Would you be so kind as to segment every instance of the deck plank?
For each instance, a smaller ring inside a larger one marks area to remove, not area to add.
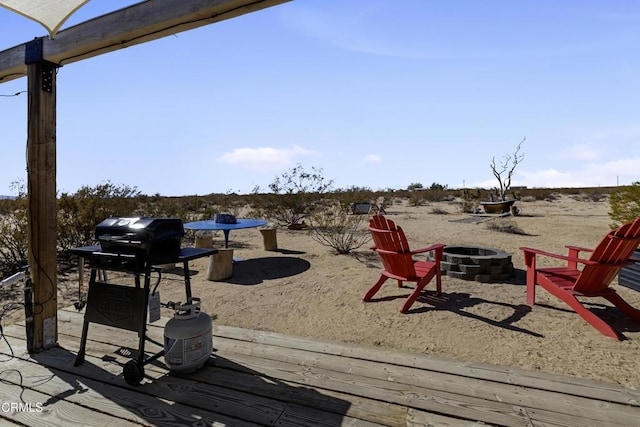
[[[250,342],[267,342],[271,345],[278,345],[288,348],[314,351],[357,359],[371,360],[391,365],[398,365],[445,373],[461,377],[481,379],[545,390],[633,405],[640,407],[640,389],[578,378],[490,365],[460,361],[436,356],[400,352],[391,350],[345,343],[331,343],[300,337],[294,337],[271,332],[256,331],[227,326],[217,326],[214,332],[214,336]]]
[[[396,383],[348,374],[344,375],[332,369],[333,364],[339,367],[349,362],[347,358],[340,360],[330,360],[325,364],[328,368],[321,371],[301,371],[300,365],[309,366],[320,363],[325,358],[335,358],[335,356],[297,350],[285,349],[283,347],[249,343],[254,348],[250,352],[267,355],[268,363],[259,367],[261,373],[272,365],[278,364],[278,370],[268,374],[282,380],[284,375],[289,375],[288,379],[309,387],[320,388],[392,403],[458,418],[463,418],[473,421],[479,420],[488,423],[502,425],[522,425],[524,420],[521,409],[495,400],[488,400],[463,394],[458,394],[431,389],[427,390],[411,385]],[[108,328],[101,325],[90,325],[101,332],[93,335],[104,337]],[[159,328],[150,328],[150,335],[158,337]],[[199,370],[198,377],[203,379],[208,373]],[[229,355],[223,354],[228,360],[237,351],[231,351]],[[215,347],[219,347],[220,341],[215,337]],[[129,333],[128,345],[134,344]],[[70,333],[73,328],[66,328],[66,333]],[[293,357],[288,353],[292,351],[297,352]],[[379,365],[372,368],[377,371]],[[304,360],[310,358],[311,362]],[[406,413],[402,415],[406,418]]]
[[[160,426],[190,425],[194,423],[201,422],[211,425],[215,423],[248,427],[265,424],[249,422],[204,409],[200,407],[178,403],[147,389],[142,393],[134,387],[127,385],[119,375],[120,367],[109,360],[97,366],[101,362],[88,355],[86,366],[73,367],[73,354],[61,347],[52,349],[32,357],[27,355],[22,341],[9,336],[8,340],[17,355],[2,364],[8,368],[19,368],[23,375],[23,386],[47,396],[45,400],[52,401],[62,400],[94,410],[99,414],[109,414],[117,419],[118,425],[126,420],[143,425]],[[65,425],[82,425],[77,423]]]
[[[310,388],[308,383],[304,380],[307,370],[301,368],[299,363],[285,363],[274,371],[269,365],[275,365],[274,361],[267,361],[266,365],[257,364],[251,368],[241,365],[242,361],[234,361],[228,358],[218,356],[212,360],[212,368],[205,370],[201,370],[194,374],[186,376],[204,382],[221,385],[238,390],[244,390],[251,389],[254,394],[275,397],[282,400],[329,411],[333,410],[327,407],[332,401],[327,401],[327,397],[332,397],[339,400],[347,398],[354,399],[353,395],[337,392],[329,388],[323,388],[319,382],[311,385],[315,388]],[[356,402],[352,402],[344,414],[352,417],[388,425],[397,425],[403,423],[407,416],[407,410],[403,405],[383,404],[378,400],[371,399],[367,396],[360,396]],[[122,346],[132,347],[137,346],[137,339],[134,333],[121,334],[119,342]],[[260,377],[255,375],[257,371],[274,381],[278,381],[291,386],[287,387],[274,388]],[[64,333],[73,336],[79,336],[80,330],[76,322],[64,327]],[[106,341],[102,337],[108,336],[101,331],[111,329],[100,325],[91,325],[101,332],[95,334],[96,339]],[[150,335],[157,340],[161,338],[161,328],[150,328]],[[114,351],[108,348],[102,347],[98,349],[95,341],[91,341],[91,346],[87,345],[87,352],[92,347],[99,351]],[[314,389],[322,389],[322,396],[318,397]],[[248,380],[240,375],[241,371],[250,376]],[[61,316],[68,321],[72,319],[63,313]],[[332,374],[328,373],[313,374],[323,376]],[[284,372],[290,372],[290,376],[284,377]],[[460,417],[457,416],[450,420],[454,421]],[[214,337],[214,346],[218,339]],[[113,333],[118,330],[111,328]],[[89,337],[95,336],[90,333]]]
[[[198,374],[205,372],[210,368],[204,368],[194,375],[195,380],[185,376],[171,376],[162,363],[145,366],[146,378],[140,387],[127,386],[121,375],[122,365],[129,359],[117,355],[118,346],[97,342],[88,342],[85,364],[72,369],[74,354],[66,350],[58,353],[56,348],[46,352],[46,358],[40,358],[40,362],[71,371],[74,375],[82,377],[98,377],[99,381],[109,382],[133,389],[144,389],[144,393],[164,400],[187,403],[200,408],[212,408],[224,414],[252,421],[261,425],[281,425],[283,418],[291,418],[296,412],[296,407],[268,396],[283,394],[280,389],[290,389],[284,395],[292,395],[304,390],[298,385],[290,385],[283,382],[271,383],[271,392],[262,396],[253,392],[251,385],[248,381],[236,390],[230,389],[200,381]],[[322,407],[331,407],[333,411],[313,411],[310,407],[306,418],[309,425],[342,425],[333,423],[340,418],[343,425],[361,426],[398,425],[395,420],[393,424],[383,424],[359,419],[340,413],[350,406],[349,401],[338,397],[322,395],[315,391],[311,390],[317,400],[323,401]],[[77,340],[70,340],[62,333],[59,342],[63,345],[77,346]],[[264,411],[272,405],[277,411]],[[244,376],[253,379],[257,373]],[[96,324],[97,332],[103,327]],[[232,422],[226,425],[240,425]],[[14,331],[9,327],[8,334]]]
[[[416,373],[413,367],[415,359],[425,359],[429,362],[430,358],[387,351],[396,363],[405,359],[410,361],[401,366],[391,363],[380,364],[363,358],[387,360],[372,349],[348,344],[325,342],[267,332],[251,331],[230,327],[216,327],[215,346],[233,354],[251,355],[263,360],[295,363],[326,370],[316,375],[333,385],[335,391],[358,395],[368,392],[368,397],[384,400],[418,409],[502,425],[517,424],[531,416],[523,408],[537,409],[536,414],[547,422],[555,418],[573,418],[577,420],[574,425],[581,425],[587,420],[625,424],[626,420],[637,414],[638,392],[624,387],[577,379],[578,386],[571,390],[575,393],[583,391],[590,396],[594,387],[604,390],[607,397],[613,397],[613,402],[607,401],[594,405],[591,397],[557,392],[554,383],[548,384],[550,375],[542,373],[542,381],[548,390],[515,385],[510,381],[505,383],[474,378],[458,375],[442,374],[441,370],[452,372],[459,362],[442,359],[436,360],[440,364],[447,362],[454,367],[425,372],[425,368]],[[233,348],[229,350],[225,347],[225,338],[221,337],[222,333],[235,336],[233,340],[226,340]],[[309,385],[309,376],[303,379],[288,378],[293,381]],[[482,369],[497,372],[500,368],[483,364]],[[378,383],[370,381],[362,382],[362,377],[369,377],[383,381]],[[559,377],[562,383],[570,383],[574,379]],[[352,374],[358,375],[359,384],[353,382]],[[326,384],[315,382],[313,386],[330,387]],[[532,377],[532,373],[524,371],[526,378]],[[149,329],[161,329],[157,324]],[[264,363],[260,369],[269,369]],[[626,402],[622,406],[615,402]],[[287,371],[280,368],[280,373]]]
[[[57,399],[52,395],[40,392],[30,387],[23,381],[27,378],[33,378],[27,366],[22,362],[19,367],[23,376],[11,375],[6,375],[7,369],[16,369],[6,367],[8,362],[3,360],[2,388],[0,386],[0,399],[3,403],[30,404],[29,409],[5,412],[4,410],[0,412],[0,424],[5,426],[3,417],[10,422],[28,426],[57,427],[65,427],[77,425],[90,426],[104,426],[117,422],[119,426],[128,427],[139,426],[140,424],[120,418],[115,418],[110,414],[90,409],[64,399]],[[42,411],[38,410],[36,404],[42,404]],[[44,378],[51,378],[51,371]]]
[[[391,402],[422,409],[454,414],[472,419],[484,409],[489,413],[499,412],[503,415],[509,414],[521,420],[524,416],[521,407],[541,409],[548,412],[578,414],[586,420],[609,422],[618,420],[622,423],[630,417],[640,412],[640,408],[606,401],[595,407],[592,399],[550,391],[546,391],[490,381],[456,377],[439,373],[366,361],[358,359],[353,363],[349,358],[325,357],[290,349],[284,354],[280,351],[264,346],[256,346],[249,343],[231,344],[234,360],[238,361],[238,354],[251,356],[262,362],[262,369],[268,369],[268,365],[278,363],[284,357],[286,362],[297,360],[306,366],[322,369],[321,377],[325,377],[344,392],[352,394],[368,393],[373,397],[386,399]],[[215,337],[220,355],[226,355],[227,346],[220,337]],[[498,416],[485,414],[482,421],[505,423],[505,419],[499,420]],[[241,362],[244,366],[253,363],[245,359]],[[439,402],[451,408],[444,409],[440,407]],[[298,381],[307,382],[310,376]],[[429,396],[431,400],[423,401],[425,396]],[[354,374],[359,379],[353,383]],[[358,391],[359,385],[365,389]],[[415,395],[416,402],[412,402]]]
[[[472,426],[478,425],[533,426],[634,425],[640,416],[640,391],[634,388],[542,373],[466,362],[345,343],[337,343],[218,325],[214,327],[214,353],[205,367],[193,374],[177,376],[170,373],[161,359],[145,366],[146,376],[140,386],[128,386],[122,377],[122,366],[133,356],[118,354],[123,347],[134,352],[138,344],[137,334],[91,323],[85,365],[73,367],[84,316],[71,309],[59,310],[59,347],[30,356],[24,347],[24,327],[19,325],[5,326],[5,334],[14,349],[15,357],[9,359],[4,369],[23,369],[27,374],[24,391],[53,401],[52,425],[70,425],[76,407],[95,410],[107,417],[135,425],[169,425],[176,422],[192,424],[196,418],[206,423],[213,420],[228,425],[268,425],[289,426],[342,425],[368,427],[378,425],[415,427],[429,425]],[[168,318],[149,325],[148,335],[162,343],[164,325]],[[42,425],[40,418],[21,414],[23,418],[13,424]],[[0,343],[0,352],[6,356],[11,352]],[[147,351],[161,348],[150,344]],[[36,381],[48,375],[49,381]],[[20,387],[14,380],[10,387]]]

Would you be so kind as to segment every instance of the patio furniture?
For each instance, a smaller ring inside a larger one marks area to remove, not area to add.
[[[615,230],[608,233],[594,249],[568,246],[568,256],[558,255],[531,248],[521,247],[524,252],[524,258],[527,269],[527,304],[531,306],[535,305],[535,293],[537,284],[564,302],[601,333],[612,338],[621,339],[620,334],[601,318],[587,308],[579,301],[577,297],[603,297],[631,318],[640,323],[640,311],[630,305],[609,285],[622,268],[630,264],[630,258],[640,242],[640,217],[633,222],[625,224]],[[563,260],[567,262],[566,267],[553,267],[537,268],[537,255]],[[580,252],[591,252],[590,258],[580,258]],[[584,265],[583,269],[578,269],[578,264]]]
[[[423,249],[410,250],[406,237],[401,227],[396,226],[394,222],[381,215],[375,215],[371,218],[369,229],[375,245],[372,249],[379,255],[384,267],[377,282],[371,287],[363,297],[363,301],[370,301],[388,279],[396,279],[399,287],[403,287],[403,282],[415,282],[416,286],[403,305],[400,311],[405,314],[417,299],[426,285],[435,277],[436,281],[436,290],[438,297],[441,293],[441,271],[440,264],[445,244],[435,244]],[[413,255],[434,251],[434,261],[417,261],[413,259]]]

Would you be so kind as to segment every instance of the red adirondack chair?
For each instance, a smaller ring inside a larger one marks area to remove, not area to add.
[[[620,335],[607,323],[579,302],[578,297],[603,297],[634,320],[640,323],[640,311],[627,303],[610,285],[620,269],[630,263],[630,258],[640,242],[640,217],[633,222],[625,224],[616,230],[609,232],[593,250],[568,245],[568,257],[525,247],[520,247],[524,252],[524,259],[527,269],[527,304],[531,306],[535,305],[535,295],[536,285],[542,286],[546,290],[566,303],[585,320],[603,334],[611,338],[621,339]],[[566,267],[537,268],[536,263],[536,255],[545,256],[567,261]],[[591,252],[591,256],[587,259],[580,257],[580,252]],[[580,270],[578,264],[584,265]]]
[[[379,255],[384,268],[377,282],[364,294],[363,301],[370,301],[387,279],[397,279],[398,287],[402,287],[404,282],[416,282],[416,287],[406,300],[400,311],[406,313],[425,287],[435,276],[437,295],[441,295],[441,275],[440,262],[442,258],[444,244],[435,244],[429,247],[412,251],[409,247],[406,237],[401,227],[396,226],[394,222],[381,215],[373,215],[369,227],[375,246],[371,248]],[[413,255],[424,253],[434,251],[434,261],[417,261],[413,259]]]

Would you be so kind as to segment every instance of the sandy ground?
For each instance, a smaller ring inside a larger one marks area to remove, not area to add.
[[[261,234],[255,229],[232,231],[230,245],[243,261],[234,264],[232,278],[210,282],[206,277],[208,258],[191,262],[193,295],[202,299],[203,310],[213,316],[216,324],[227,325],[344,342],[357,343],[476,362],[554,373],[640,387],[640,325],[632,322],[602,299],[592,299],[587,305],[608,321],[627,338],[621,342],[603,336],[559,300],[540,288],[535,307],[525,305],[524,268],[521,245],[565,254],[564,244],[594,247],[609,230],[608,201],[580,201],[564,196],[556,201],[517,202],[522,215],[510,218],[526,235],[504,233],[488,229],[487,223],[454,222],[470,216],[461,212],[457,203],[438,203],[417,207],[398,201],[387,209],[388,216],[404,229],[413,250],[433,243],[479,245],[512,253],[516,275],[507,283],[483,283],[443,277],[443,297],[435,298],[433,282],[408,314],[398,312],[410,289],[398,287],[389,280],[371,303],[362,302],[362,295],[378,279],[381,265],[376,256],[366,246],[348,255],[338,255],[330,248],[317,243],[307,231],[278,230],[278,251],[265,251]],[[181,269],[166,272],[159,287],[162,301],[185,301]],[[60,305],[69,305],[77,299],[77,284],[61,281]],[[640,308],[640,292],[613,283],[617,290],[632,305]],[[222,246],[222,235],[214,238],[214,246]],[[434,214],[434,209],[445,210],[450,214]],[[172,311],[164,309],[163,315],[172,316]]]

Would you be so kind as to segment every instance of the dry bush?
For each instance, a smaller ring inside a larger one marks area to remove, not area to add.
[[[447,215],[450,213],[446,210],[441,208],[435,207],[433,208],[432,208],[430,213],[432,214],[441,215]]]
[[[518,226],[513,220],[509,219],[500,219],[498,220],[494,220],[488,223],[487,224],[487,229],[499,232],[511,234],[524,235],[528,234]]]
[[[606,200],[608,196],[605,194],[593,192],[589,193],[581,192],[580,194],[568,196],[574,200],[578,201],[587,202],[598,202]]]
[[[347,254],[365,245],[371,238],[367,228],[368,216],[364,215],[354,215],[350,214],[344,209],[338,206],[315,213],[312,218],[314,226],[312,229],[312,238],[321,244],[332,248],[336,250],[338,254]]]

